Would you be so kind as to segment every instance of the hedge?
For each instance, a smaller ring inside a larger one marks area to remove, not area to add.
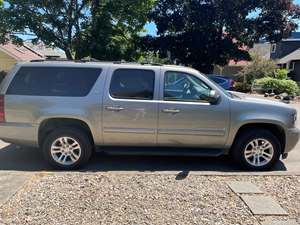
[[[270,77],[266,77],[259,79],[255,80],[256,84],[262,86],[262,88],[266,91],[271,89],[277,94],[286,93],[290,95],[297,95],[299,92],[299,87],[297,83],[295,81],[287,79],[278,79]]]

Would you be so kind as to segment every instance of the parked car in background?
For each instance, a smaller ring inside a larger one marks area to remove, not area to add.
[[[42,61],[36,62],[20,63],[6,76],[0,87],[0,138],[9,143],[40,147],[46,160],[53,166],[60,169],[72,169],[77,168],[87,162],[95,149],[112,154],[136,154],[192,156],[211,156],[230,155],[238,163],[245,168],[253,170],[269,170],[281,157],[286,158],[299,140],[300,131],[296,127],[297,113],[295,109],[285,104],[233,93],[226,91],[199,72],[187,67],[129,63],[64,62]],[[122,146],[130,147],[123,150]]]
[[[215,82],[219,85],[226,90],[233,90],[235,86],[235,82],[232,78],[220,75],[210,74],[212,75],[208,75],[208,76],[211,80]]]

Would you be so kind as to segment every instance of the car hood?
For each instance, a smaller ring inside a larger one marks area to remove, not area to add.
[[[292,109],[293,107],[285,103],[274,100],[271,100],[260,97],[257,97],[252,95],[239,92],[236,92],[232,91],[229,93],[231,93],[235,96],[239,97],[242,101],[245,101],[251,103],[255,103],[269,105],[281,107]]]

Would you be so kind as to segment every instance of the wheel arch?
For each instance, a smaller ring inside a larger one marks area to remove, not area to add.
[[[277,124],[271,123],[256,122],[252,123],[247,123],[240,126],[235,135],[232,144],[233,147],[234,145],[234,144],[240,135],[250,129],[262,129],[270,131],[278,140],[280,143],[280,148],[281,153],[284,153],[285,148],[286,144],[286,136],[285,131],[283,127]]]
[[[94,144],[94,140],[91,129],[88,123],[80,119],[68,118],[64,118],[54,117],[56,118],[51,118],[45,119],[40,123],[38,131],[38,142],[39,146],[42,146],[42,144],[46,136],[55,129],[64,127],[69,127],[76,128],[82,130],[87,133],[88,136],[93,144]]]

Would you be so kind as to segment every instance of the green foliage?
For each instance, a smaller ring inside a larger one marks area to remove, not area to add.
[[[276,78],[281,80],[288,79],[288,73],[289,73],[287,69],[277,69],[275,73],[275,78]]]
[[[275,62],[271,60],[267,60],[257,55],[253,55],[255,56],[252,56],[252,61],[248,66],[244,67],[242,71],[238,75],[242,80],[245,83],[251,84],[254,80],[259,78],[268,77],[266,76],[272,77],[274,76],[276,71],[277,71],[277,66]],[[283,77],[282,73],[285,72],[280,70],[280,75],[278,75]]]
[[[235,91],[247,93],[251,91],[251,85],[246,83],[240,82],[236,82],[235,85],[234,89]]]
[[[144,47],[149,50],[159,50],[162,54],[167,55],[168,50],[171,54],[172,60],[177,60],[179,63],[191,65],[205,73],[213,72],[213,65],[226,65],[230,59],[250,59],[249,55],[244,46],[251,46],[262,37],[266,38],[269,41],[279,41],[285,35],[297,27],[297,19],[299,15],[298,7],[294,7],[292,0],[257,0],[253,1],[245,0],[204,0],[200,1],[190,0],[158,0],[151,14],[151,19],[157,24],[158,33],[158,37],[145,37],[144,43]],[[260,11],[260,13],[253,17],[251,13]]]
[[[264,90],[271,90],[275,91],[276,94],[286,93],[290,95],[297,95],[299,92],[299,88],[298,84],[294,81],[286,79],[283,79],[283,80],[270,77],[266,77],[264,78],[258,79],[255,81],[257,85],[258,85],[262,86]]]
[[[46,45],[50,45],[64,50],[69,59],[89,57],[104,60],[119,60],[123,59],[127,60],[138,57],[136,49],[136,43],[139,35],[148,19],[147,15],[153,6],[155,0],[116,0],[112,1],[102,0],[46,0],[42,1],[38,0],[4,0],[5,6],[0,11],[0,41],[4,41],[8,33],[12,34],[21,33],[29,33],[37,37],[35,41],[42,40]],[[16,38],[16,35],[12,35],[11,38]]]
[[[146,52],[141,55],[141,56],[138,60],[139,62],[144,63],[150,63],[167,64],[172,64],[172,63],[169,59],[165,58],[161,58],[158,53],[150,52]]]

